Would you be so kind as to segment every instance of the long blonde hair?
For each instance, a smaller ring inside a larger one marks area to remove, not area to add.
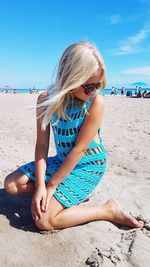
[[[53,113],[56,113],[60,118],[67,119],[65,112],[66,107],[68,106],[69,102],[72,97],[72,92],[87,81],[97,70],[99,68],[103,70],[103,74],[101,86],[101,90],[105,87],[106,83],[106,74],[104,62],[102,57],[96,46],[88,42],[84,41],[79,42],[71,45],[65,50],[60,59],[58,66],[55,80],[53,85],[49,88],[48,95],[45,101],[40,105],[44,106],[44,111],[42,111],[42,129],[44,130],[49,123],[52,117]]]

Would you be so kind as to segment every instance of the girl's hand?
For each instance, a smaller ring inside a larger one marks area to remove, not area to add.
[[[39,220],[42,216],[42,212],[45,212],[45,208],[47,196],[47,191],[45,185],[41,185],[43,186],[38,187],[35,192],[32,199],[31,210],[33,219],[35,220]]]
[[[46,190],[47,188],[47,194],[45,204],[45,213],[48,209],[49,203],[56,189],[56,186],[53,186],[47,185]]]

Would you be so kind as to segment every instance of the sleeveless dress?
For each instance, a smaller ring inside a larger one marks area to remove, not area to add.
[[[101,180],[104,174],[106,167],[106,153],[100,134],[100,129],[98,129],[99,142],[92,140],[89,145],[85,153],[81,158],[75,167],[65,179],[58,185],[54,194],[55,198],[66,207],[70,207],[78,204],[82,202],[88,198],[95,189]],[[73,98],[70,102],[66,110],[69,120],[59,119],[56,114],[53,114],[51,122],[55,143],[57,155],[48,157],[45,178],[45,183],[48,183],[49,181],[56,172],[61,165],[65,158],[73,148],[77,137],[86,115],[91,104],[93,100],[93,98],[85,102],[84,106],[80,106],[76,98]],[[25,174],[33,181],[35,181],[35,165],[34,161],[19,167],[20,170]],[[92,121],[91,126],[92,128]]]

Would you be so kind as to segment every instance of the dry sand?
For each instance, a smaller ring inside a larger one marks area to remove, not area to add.
[[[108,156],[108,167],[103,181],[98,188],[97,194],[92,197],[85,205],[100,204],[112,197],[117,198],[127,211],[136,216],[141,215],[146,221],[146,226],[142,229],[125,229],[104,221],[91,223],[53,233],[43,232],[39,232],[34,225],[30,212],[31,196],[13,197],[4,191],[3,187],[3,183],[5,176],[22,164],[34,159],[35,129],[35,108],[37,95],[26,95],[0,94],[0,154],[1,158],[0,179],[0,266],[15,267],[83,267],[89,266],[94,267],[110,267],[108,266],[128,267],[132,266],[139,267],[149,267],[150,253],[150,226],[149,222],[150,170],[150,126],[149,122],[150,114],[150,99],[135,99],[124,97],[104,97],[105,105],[105,114],[101,130]],[[49,152],[54,153],[54,144]]]

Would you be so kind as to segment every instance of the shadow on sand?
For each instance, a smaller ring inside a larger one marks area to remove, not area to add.
[[[0,189],[0,214],[4,215],[8,219],[10,224],[12,227],[26,231],[34,232],[38,232],[38,230],[36,226],[35,226],[32,218],[30,209],[31,205],[31,201],[32,197],[31,195],[25,196],[13,196],[8,193],[3,189]]]

